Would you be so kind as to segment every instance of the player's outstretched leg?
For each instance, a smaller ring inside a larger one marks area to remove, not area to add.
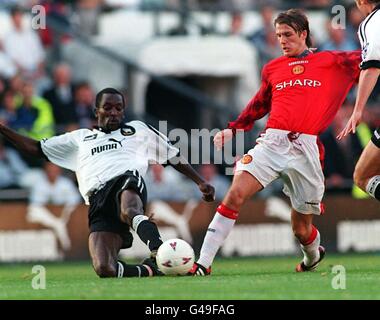
[[[140,277],[157,276],[162,275],[155,264],[149,258],[144,260],[141,264],[129,265],[122,261],[118,261],[117,259],[119,251],[122,245],[122,239],[119,234],[101,231],[99,232],[91,232],[89,239],[89,249],[94,269],[97,275],[102,278],[115,277]]]
[[[121,204],[120,208],[121,212],[121,220],[126,223],[128,223],[137,234],[140,238],[149,248],[152,254],[151,258],[154,260],[156,252],[162,243],[161,237],[158,230],[157,225],[146,216],[144,214],[144,210],[143,203],[140,198],[135,191],[127,189],[123,191],[121,195]]]
[[[188,275],[198,275],[202,276],[211,274],[211,265],[220,247],[229,234],[233,227],[238,216],[238,212],[243,203],[250,197],[263,188],[262,186],[256,178],[252,174],[245,171],[236,171],[232,185],[224,199],[222,204],[218,207],[213,219],[208,227],[207,231],[201,250],[199,259],[193,266]]]

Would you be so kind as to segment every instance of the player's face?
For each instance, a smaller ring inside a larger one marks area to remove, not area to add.
[[[109,130],[113,131],[118,129],[124,118],[124,114],[125,108],[122,97],[118,94],[103,94],[100,104],[96,112],[99,127]]]
[[[304,31],[299,34],[293,28],[286,24],[276,24],[276,35],[284,55],[289,57],[296,56],[300,54],[307,49],[306,42],[307,33],[308,32]]]

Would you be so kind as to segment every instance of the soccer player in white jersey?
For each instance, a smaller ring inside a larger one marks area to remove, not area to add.
[[[118,91],[112,88],[105,88],[96,95],[95,112],[98,122],[98,127],[94,129],[81,129],[40,141],[40,142],[21,135],[7,127],[0,124],[0,133],[16,146],[20,151],[36,157],[45,157],[50,161],[60,166],[76,172],[80,192],[89,208],[89,249],[95,271],[99,277],[135,277],[161,275],[155,263],[154,254],[162,242],[157,226],[144,214],[147,197],[146,188],[143,178],[150,163],[168,164],[194,181],[198,186],[205,201],[213,201],[215,191],[179,154],[179,150],[171,145],[167,137],[148,125],[140,121],[123,122],[126,108],[124,96]],[[152,253],[151,257],[146,259],[140,265],[128,265],[122,261],[118,261],[119,249],[132,247],[132,235],[129,230],[130,226],[134,230],[143,242],[148,246]]]
[[[352,115],[343,131],[338,135],[338,139],[341,139],[351,132],[355,134],[355,129],[361,120],[364,108],[372,91],[378,80],[380,73],[380,0],[357,0],[356,3],[358,8],[366,17],[359,27],[358,34],[362,48],[362,61],[360,65],[361,70],[357,96],[355,106]],[[380,127],[375,130],[371,139],[365,148],[355,167],[354,176],[354,181],[361,189],[365,191],[373,197],[380,201]]]

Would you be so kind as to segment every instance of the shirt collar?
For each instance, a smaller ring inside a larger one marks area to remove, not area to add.
[[[120,129],[121,127],[121,126],[117,129],[112,131],[110,130],[105,129],[98,126],[94,126],[94,129],[97,130],[106,134],[109,134]]]
[[[97,126],[93,126],[93,129],[97,130],[106,134],[110,134],[111,133],[119,130],[125,127],[126,125],[123,123],[121,123],[119,127],[117,129],[113,130],[108,130],[104,128],[100,127],[96,125]]]
[[[293,57],[296,58],[303,58],[307,56],[311,53],[313,52],[308,49],[305,49],[302,53],[297,56]]]

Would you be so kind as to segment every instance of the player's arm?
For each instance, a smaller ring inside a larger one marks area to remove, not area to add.
[[[184,157],[180,156],[178,160],[178,158],[176,158],[176,163],[172,163],[169,159],[168,164],[170,165],[174,168],[179,172],[183,174],[197,184],[199,188],[203,195],[202,199],[206,201],[210,202],[215,200],[215,190],[213,186],[207,183],[187,161]]]
[[[380,68],[369,68],[361,71],[358,90],[357,97],[354,110],[354,113],[359,113],[361,116],[368,99],[372,92],[378,80],[380,73]],[[353,131],[355,134],[355,127],[353,127]]]
[[[362,70],[362,71],[360,75],[359,84],[356,103],[355,104],[354,113],[359,111],[361,115],[363,113],[362,112],[378,80],[380,73],[380,68],[368,68],[370,69]],[[380,60],[379,63],[380,65]]]
[[[353,112],[344,129],[339,134],[336,138],[341,139],[351,133],[355,133],[357,125],[361,122],[364,109],[369,97],[375,86],[380,74],[380,42],[378,38],[377,31],[373,32],[374,29],[369,31],[367,35],[368,41],[365,50],[363,50],[363,59],[360,65],[361,70],[360,75],[357,96]]]
[[[369,97],[371,94],[378,80],[380,73],[380,68],[369,68],[361,71],[359,81],[357,96],[355,106],[352,114],[344,129],[342,131],[338,136],[338,139],[341,139],[346,136],[350,133],[355,133],[357,125],[359,124],[362,118],[364,109]]]
[[[0,133],[18,149],[19,151],[32,156],[40,158],[44,158],[44,155],[41,150],[39,141],[30,138],[25,136],[21,135],[15,131],[1,124],[0,125]]]
[[[256,94],[248,103],[244,109],[235,121],[229,123],[228,128],[217,133],[214,138],[214,143],[218,150],[220,150],[224,144],[226,142],[232,139],[232,137],[236,134],[236,130],[242,130],[246,131],[251,130],[253,126],[255,121],[262,118],[270,111],[272,95],[271,86],[268,78],[265,66],[262,73],[262,82],[261,86],[259,90]]]

